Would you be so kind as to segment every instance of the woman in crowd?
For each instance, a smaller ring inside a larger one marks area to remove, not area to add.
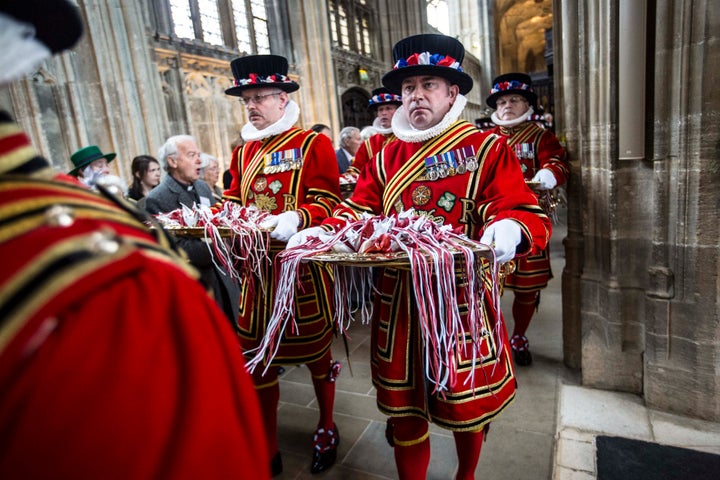
[[[147,196],[150,191],[160,183],[161,175],[161,168],[158,160],[151,156],[147,155],[139,155],[132,160],[131,169],[133,180],[127,191],[127,197],[132,200],[138,201]]]

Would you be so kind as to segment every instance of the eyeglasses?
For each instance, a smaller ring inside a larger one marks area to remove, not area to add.
[[[283,92],[276,92],[262,95],[255,95],[251,97],[245,98],[247,97],[241,97],[240,100],[244,105],[249,105],[251,102],[257,105],[262,103],[266,97],[279,95]]]

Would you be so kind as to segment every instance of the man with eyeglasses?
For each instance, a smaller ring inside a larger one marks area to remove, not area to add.
[[[565,150],[551,131],[538,125],[534,113],[537,108],[537,96],[533,90],[530,76],[522,73],[509,73],[497,77],[493,82],[491,92],[486,101],[488,105],[495,110],[491,117],[495,127],[489,131],[506,139],[507,143],[515,153],[526,180],[539,194],[563,184],[567,181],[569,173]],[[514,326],[511,343],[515,363],[520,366],[528,366],[533,362],[526,333],[534,313],[538,309],[540,298],[540,290],[544,289],[552,276],[549,249],[545,249],[530,256],[517,259],[515,272],[505,277],[505,288],[514,291],[512,311]]]
[[[331,140],[327,136],[295,126],[299,116],[299,106],[287,95],[299,89],[299,85],[287,76],[289,64],[284,57],[273,55],[256,55],[237,58],[231,62],[235,85],[226,90],[226,94],[239,97],[245,106],[249,122],[241,130],[245,144],[233,150],[230,167],[232,178],[231,187],[224,192],[224,198],[246,206],[253,205],[272,214],[264,226],[271,230],[270,256],[273,260],[286,245],[287,240],[299,230],[320,224],[340,200],[339,170]],[[282,473],[282,465],[277,438],[277,411],[279,399],[278,368],[282,365],[306,364],[311,374],[320,416],[313,440],[312,474],[331,468],[336,460],[339,436],[333,417],[335,379],[339,371],[339,363],[333,360],[330,348],[335,330],[333,320],[331,276],[325,268],[310,264],[302,268],[296,290],[295,315],[297,330],[283,334],[279,347],[273,358],[257,365],[252,374],[261,405],[273,476]],[[265,288],[260,288],[260,280],[256,277],[254,291],[246,279],[241,286],[241,299],[237,325],[242,348],[248,355],[260,346],[271,316],[276,282],[271,266],[264,273]]]

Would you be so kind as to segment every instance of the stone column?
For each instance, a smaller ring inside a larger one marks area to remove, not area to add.
[[[720,421],[720,330],[718,326],[720,311],[718,279],[720,275],[720,228],[718,222],[720,207],[720,92],[716,86],[720,70],[720,8],[716,2],[680,0],[656,2],[655,22],[653,91],[652,154],[653,185],[646,200],[652,202],[654,213],[651,231],[652,245],[647,273],[650,281],[645,292],[646,322],[645,375],[644,388],[646,402],[652,407],[716,421]]]
[[[292,31],[297,73],[300,77],[301,87],[297,94],[302,98],[301,120],[304,128],[308,128],[315,123],[324,123],[330,126],[335,133],[339,132],[341,125],[339,94],[335,78],[331,52],[329,22],[326,2],[321,0],[311,0],[307,1],[289,0],[287,9],[295,14]]]
[[[554,21],[553,32],[558,41],[554,42],[556,65],[555,71],[556,131],[560,140],[565,143],[571,168],[570,177],[566,185],[568,199],[567,220],[567,235],[563,242],[565,249],[565,266],[562,273],[563,355],[565,365],[578,370],[581,366],[582,326],[581,306],[582,302],[581,275],[583,270],[584,256],[582,201],[582,133],[580,121],[585,105],[582,98],[584,92],[581,88],[584,72],[580,67],[580,59],[577,53],[577,44],[585,42],[580,33],[578,4],[576,1],[559,1],[554,3]]]
[[[635,188],[647,171],[641,163],[618,165],[617,139],[618,105],[617,78],[618,74],[616,25],[618,21],[617,3],[610,0],[592,0],[588,2],[559,2],[557,8],[562,18],[558,77],[562,86],[560,93],[561,115],[559,129],[560,137],[565,136],[573,168],[569,186],[568,236],[566,240],[567,264],[563,273],[564,343],[567,364],[577,368],[578,314],[582,324],[582,347],[581,360],[583,383],[597,387],[641,393],[642,387],[642,296],[644,281],[643,271],[646,264],[649,208],[641,198],[647,190]]]
[[[477,79],[478,85],[483,92],[489,92],[492,86],[492,81],[497,71],[497,57],[496,53],[497,49],[493,16],[494,6],[494,0],[479,0],[478,5],[479,24],[478,31],[479,41],[480,45],[478,55],[482,67],[480,77]]]

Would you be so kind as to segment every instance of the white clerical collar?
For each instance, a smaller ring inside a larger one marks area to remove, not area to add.
[[[286,106],[283,116],[276,122],[261,130],[258,130],[249,122],[242,127],[241,134],[243,140],[248,141],[261,140],[265,138],[280,134],[288,130],[295,125],[299,118],[299,106],[293,100],[289,100]]]
[[[393,133],[392,126],[385,128],[381,127],[379,121],[380,119],[376,117],[374,120],[372,125],[375,130],[379,133],[384,135],[388,135],[392,133]]]
[[[466,96],[458,94],[454,103],[450,109],[438,124],[425,130],[418,130],[411,126],[405,113],[404,105],[398,108],[392,118],[392,131],[400,140],[411,143],[423,142],[435,137],[442,133],[454,123],[460,116],[467,102]]]
[[[497,113],[496,111],[492,113],[491,118],[494,124],[500,126],[510,128],[518,125],[523,122],[527,121],[534,112],[534,111],[531,105],[526,112],[521,116],[515,119],[509,120],[502,120],[497,117]]]

